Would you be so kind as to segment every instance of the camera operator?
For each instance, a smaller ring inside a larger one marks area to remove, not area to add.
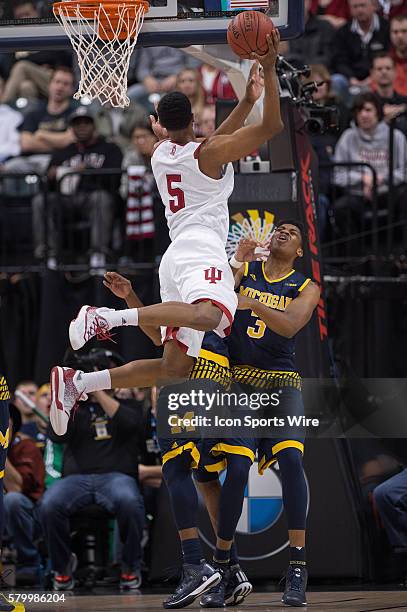
[[[133,399],[119,400],[114,397],[114,391],[92,393],[86,402],[81,402],[76,414],[70,421],[65,435],[57,436],[50,425],[49,436],[53,442],[65,444],[63,459],[62,479],[58,480],[46,491],[41,506],[41,518],[50,557],[51,569],[54,573],[53,586],[54,590],[68,590],[74,587],[74,573],[76,560],[70,549],[70,517],[85,507],[94,503],[116,517],[123,546],[122,561],[121,588],[137,589],[141,583],[140,565],[141,541],[145,519],[144,505],[138,482],[138,459],[140,452],[137,441],[143,428],[143,414],[139,402]],[[92,350],[88,356],[74,354],[71,359],[64,361],[67,365],[89,371],[106,367],[112,352],[102,350]]]
[[[303,129],[308,133],[310,141],[317,155],[319,164],[329,164],[332,160],[335,145],[338,139],[340,132],[344,130],[348,122],[348,114],[346,109],[337,99],[331,88],[331,76],[328,70],[321,64],[309,65],[293,65],[279,55],[277,68],[281,87],[288,92],[293,102],[299,110],[303,121]],[[319,184],[317,206],[317,218],[321,239],[324,239],[327,226],[330,203],[331,170],[319,167]]]

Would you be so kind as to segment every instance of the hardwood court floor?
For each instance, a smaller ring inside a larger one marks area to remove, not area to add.
[[[383,611],[407,612],[407,590],[405,591],[375,591],[359,592],[355,591],[337,592],[309,592],[308,597],[308,607],[303,609],[319,612],[385,612]],[[149,612],[162,611],[162,601],[166,596],[156,594],[150,595],[137,594],[125,595],[71,595],[67,594],[64,602],[54,603],[26,603],[27,612],[35,611],[54,612],[85,612],[89,611],[98,612]],[[280,599],[281,593],[253,593],[242,606],[224,609],[233,612],[287,612],[294,609],[282,605]],[[192,606],[190,606],[185,610],[203,610],[196,601]]]

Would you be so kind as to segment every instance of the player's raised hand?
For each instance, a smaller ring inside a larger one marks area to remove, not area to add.
[[[152,128],[154,133],[158,139],[159,140],[163,140],[168,138],[168,134],[167,129],[163,127],[155,117],[154,115],[150,115],[150,119]]]
[[[259,261],[267,259],[269,252],[264,246],[263,244],[255,240],[251,239],[242,238],[239,242],[235,257],[237,261],[246,262]]]
[[[127,299],[132,292],[132,286],[130,281],[121,275],[115,272],[105,272],[103,283],[113,294],[122,299]]]
[[[259,55],[255,53],[251,53],[251,59],[258,61],[262,65],[264,69],[269,69],[275,66],[280,42],[280,36],[278,28],[274,28],[271,34],[267,36],[268,51],[263,55]]]
[[[256,60],[251,67],[246,87],[245,99],[250,103],[253,104],[259,99],[262,94],[264,87],[264,79],[262,74],[259,69],[260,67],[258,62]]]

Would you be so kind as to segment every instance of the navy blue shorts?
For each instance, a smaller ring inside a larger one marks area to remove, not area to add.
[[[200,440],[193,440],[186,438],[158,438],[159,447],[161,452],[162,464],[163,465],[168,461],[184,453],[189,453],[191,458],[191,469],[194,469],[198,468],[200,457]]]
[[[221,471],[227,468],[227,459],[230,454],[248,457],[253,463],[255,459],[256,449],[256,439],[252,438],[235,438],[209,439],[202,439],[200,443],[200,454],[199,469],[193,474],[198,481],[204,481],[216,479]]]

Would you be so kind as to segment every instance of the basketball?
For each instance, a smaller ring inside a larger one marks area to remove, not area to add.
[[[251,53],[254,52],[260,55],[264,55],[268,49],[266,36],[270,34],[274,28],[272,20],[262,12],[251,10],[240,13],[230,21],[227,32],[227,39],[230,46],[236,55],[243,59],[250,59]]]

